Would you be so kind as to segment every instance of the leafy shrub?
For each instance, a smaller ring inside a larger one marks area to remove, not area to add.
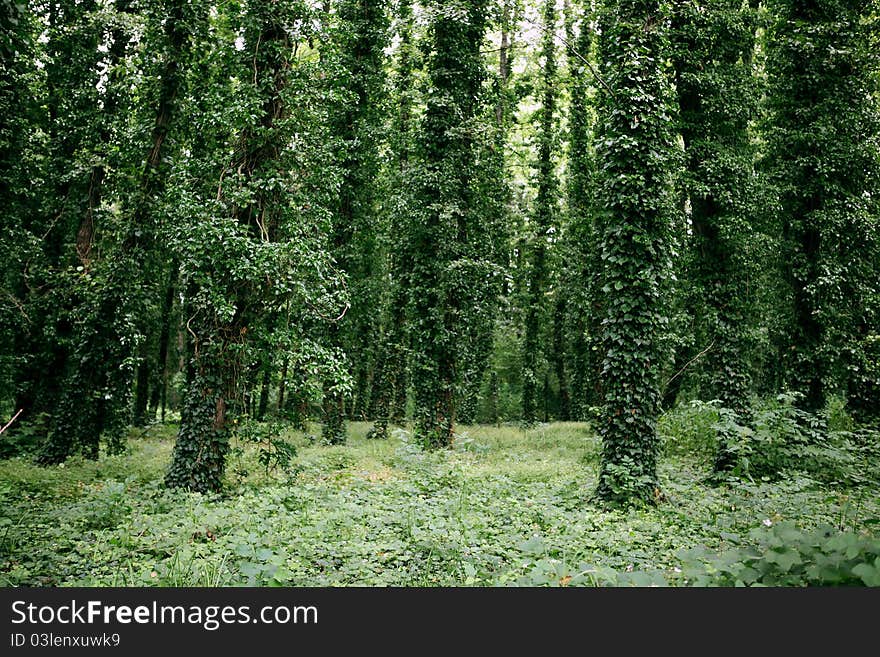
[[[775,477],[785,470],[801,470],[809,473],[822,481],[856,485],[877,481],[877,458],[880,454],[880,433],[868,429],[846,430],[838,428],[850,426],[842,410],[832,405],[825,414],[812,414],[797,408],[795,394],[781,394],[773,401],[756,408],[751,426],[746,426],[732,410],[723,408],[718,408],[718,419],[713,426],[718,435],[724,437],[725,449],[733,455],[734,475],[753,477]]]
[[[849,532],[841,532],[827,524],[810,531],[802,531],[791,522],[781,522],[768,529],[761,528],[751,531],[748,536],[755,544],[724,552],[719,555],[709,555],[705,549],[694,549],[683,553],[682,575],[686,583],[701,586],[880,586],[880,539]]]
[[[850,365],[851,384],[848,393],[850,400],[852,413],[860,422],[880,427],[880,410],[876,402],[880,393],[880,333],[871,333],[866,336],[853,352],[853,361]]]
[[[266,475],[277,470],[288,471],[297,454],[296,446],[280,437],[287,427],[283,422],[258,422],[247,418],[242,421],[235,421],[233,433],[239,444],[233,449],[233,456],[241,457],[245,447],[249,445],[257,448],[257,461],[264,468]],[[247,470],[240,462],[234,469],[235,474],[243,478],[248,476]]]
[[[707,402],[696,400],[681,404],[661,416],[658,423],[658,431],[665,454],[669,456],[686,455],[684,454],[699,456],[706,460],[713,458],[716,449],[718,425],[720,413],[719,402],[715,401]]]
[[[111,528],[117,526],[131,511],[131,504],[127,487],[132,482],[131,478],[126,482],[109,480],[88,486],[84,497],[74,505],[72,514],[85,530],[95,530]]]
[[[754,477],[775,476],[793,464],[792,448],[796,445],[808,444],[810,438],[818,438],[818,432],[811,431],[812,423],[808,421],[811,417],[793,405],[794,396],[779,395],[775,403],[756,410],[750,425],[743,424],[739,415],[730,409],[718,408],[718,420],[712,426],[729,457],[729,461],[734,464],[732,472],[737,476]]]
[[[877,485],[880,481],[880,432],[868,429],[860,429],[853,431],[830,431],[818,438],[815,442],[797,446],[792,452],[798,460],[799,466],[821,481],[828,483],[839,483],[847,486],[864,485]]]
[[[49,417],[47,413],[43,413],[25,423],[20,421],[18,425],[13,424],[7,431],[0,435],[0,459],[6,459],[18,456],[31,456],[36,454],[49,428]],[[4,421],[0,421],[1,429]]]
[[[828,430],[832,432],[843,431],[853,431],[855,428],[855,424],[851,415],[847,410],[847,401],[844,397],[838,396],[833,396],[829,398],[825,411],[827,419],[827,424]]]

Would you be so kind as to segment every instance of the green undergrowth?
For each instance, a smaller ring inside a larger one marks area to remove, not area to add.
[[[710,454],[703,435],[718,418],[694,418],[710,409],[682,409],[700,427],[668,415],[660,426],[666,446],[660,469],[663,498],[656,506],[607,510],[593,501],[601,444],[586,424],[558,423],[531,428],[462,427],[452,450],[423,453],[400,428],[385,441],[367,440],[368,423],[351,424],[347,445],[326,447],[312,437],[320,431],[282,433],[293,457],[269,468],[257,445],[248,442],[233,452],[222,497],[165,490],[161,484],[174,438],[173,424],[131,434],[127,454],[43,468],[19,458],[0,461],[0,585],[192,586],[265,585],[291,586],[616,585],[732,585],[880,584],[880,542],[876,539],[880,507],[876,481],[834,481],[791,468],[772,477],[740,477],[709,484]],[[689,435],[676,424],[698,427]]]

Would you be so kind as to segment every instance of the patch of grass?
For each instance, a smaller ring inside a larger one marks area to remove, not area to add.
[[[703,484],[709,468],[704,452],[678,447],[666,450],[660,471],[665,500],[656,507],[608,510],[592,503],[601,445],[586,423],[558,423],[525,430],[515,427],[461,427],[453,449],[424,453],[405,430],[394,430],[389,440],[366,440],[367,423],[352,423],[347,445],[328,447],[308,438],[319,428],[282,435],[298,452],[290,467],[267,470],[259,465],[257,449],[245,444],[230,465],[226,493],[217,497],[166,490],[161,484],[174,439],[174,426],[131,435],[128,453],[91,462],[75,459],[61,467],[41,468],[19,458],[0,462],[0,585],[188,586],[248,585],[389,585],[424,586],[537,584],[680,583],[681,551],[697,548],[714,554],[760,544],[754,530],[783,521],[806,530],[825,524],[871,538],[880,517],[880,501],[871,486],[840,487],[793,471],[774,481],[729,481],[713,487]]]

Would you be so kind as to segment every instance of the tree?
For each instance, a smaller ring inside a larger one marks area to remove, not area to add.
[[[863,351],[877,319],[866,301],[877,298],[877,235],[876,228],[878,180],[878,64],[876,54],[876,7],[858,0],[812,0],[805,2],[774,0],[767,5],[773,17],[767,39],[768,108],[769,112],[767,165],[779,196],[777,211],[781,220],[782,270],[790,290],[790,323],[780,356],[787,364],[788,384],[803,395],[801,404],[805,410],[823,410],[829,392],[852,392],[851,399],[859,407],[869,400],[857,400]]]
[[[382,300],[382,327],[371,394],[371,413],[374,423],[367,437],[382,439],[387,438],[389,423],[402,424],[405,418],[408,381],[409,340],[408,317],[407,264],[412,246],[407,240],[401,240],[411,219],[415,200],[412,187],[409,183],[414,167],[413,159],[415,123],[414,110],[415,96],[414,79],[419,55],[415,41],[413,8],[410,0],[399,0],[397,5],[396,28],[399,39],[393,93],[395,106],[389,136],[391,154],[381,178],[385,181],[383,210],[386,215],[382,235],[388,260],[386,284]]]
[[[0,205],[5,208],[6,217],[0,229],[0,249],[7,255],[0,264],[0,389],[11,392],[0,396],[0,404],[11,402],[19,409],[26,408],[28,414],[39,415],[39,411],[33,407],[41,391],[36,390],[36,359],[45,361],[45,357],[37,354],[35,349],[44,315],[32,313],[27,265],[41,250],[35,223],[36,203],[34,183],[38,178],[32,154],[41,119],[37,95],[29,75],[29,62],[36,58],[37,45],[33,36],[37,29],[33,22],[39,19],[27,11],[27,6],[5,0],[0,7],[0,112],[4,117],[0,130]]]
[[[671,265],[669,248],[674,155],[673,119],[670,114],[671,87],[665,64],[669,53],[666,3],[649,0],[621,0],[612,4],[603,15],[601,53],[603,76],[609,87],[603,96],[600,114],[600,132],[596,144],[600,175],[602,286],[604,297],[602,328],[604,403],[597,428],[604,442],[597,495],[607,501],[652,500],[655,494],[658,441],[656,429],[660,397],[660,374],[667,358],[662,340],[668,320],[665,303]]]
[[[474,118],[478,116],[480,92],[484,69],[480,51],[486,23],[486,0],[438,0],[428,5],[431,13],[427,103],[419,143],[421,166],[419,185],[420,208],[411,230],[413,257],[408,277],[412,312],[413,356],[412,377],[415,394],[416,433],[422,442],[429,447],[448,446],[452,443],[456,413],[457,386],[459,382],[457,341],[465,332],[471,318],[468,311],[460,302],[482,266],[469,260],[469,246],[478,218],[474,216],[471,182],[474,171]]]
[[[239,19],[245,27],[241,54],[231,63],[223,49],[218,54],[219,68],[202,93],[210,94],[214,111],[227,106],[232,110],[215,122],[193,114],[192,120],[205,122],[202,138],[214,145],[204,155],[205,161],[191,160],[180,163],[191,181],[178,191],[182,220],[171,233],[187,296],[186,325],[191,341],[187,390],[167,485],[203,492],[220,490],[232,430],[243,414],[246,385],[243,375],[254,362],[266,361],[266,351],[279,352],[326,379],[343,378],[335,352],[328,352],[303,334],[307,318],[330,322],[339,318],[341,305],[327,241],[329,209],[334,204],[336,180],[328,147],[326,105],[333,100],[315,67],[295,60],[304,40],[325,37],[322,32],[287,31],[294,25],[313,25],[312,16],[301,6],[257,1]],[[196,174],[221,170],[219,177],[205,181]],[[276,313],[287,318],[286,330],[279,330]]]
[[[472,284],[464,288],[458,303],[468,310],[469,318],[461,340],[457,413],[461,423],[469,424],[475,422],[485,375],[493,349],[496,321],[499,313],[504,276],[509,264],[510,218],[511,194],[507,164],[507,143],[515,107],[515,100],[511,88],[512,67],[514,62],[514,29],[520,10],[519,0],[503,0],[494,21],[499,32],[498,64],[495,74],[489,78],[484,88],[486,102],[482,103],[480,115],[476,119],[474,179],[472,199],[474,216],[480,219],[473,224],[468,246],[468,276]]]
[[[690,287],[688,308],[697,318],[697,344],[709,348],[709,356],[700,363],[703,376],[702,395],[704,399],[718,399],[727,408],[732,409],[740,423],[749,423],[751,309],[749,295],[753,253],[748,244],[760,243],[756,218],[759,214],[757,184],[754,168],[755,148],[750,129],[757,115],[759,89],[753,67],[757,21],[756,10],[738,0],[720,0],[700,4],[687,0],[676,3],[672,33],[679,112],[679,131],[683,138],[686,158],[682,184],[689,203],[688,271],[685,284]],[[726,469],[735,464],[722,439],[715,468]]]
[[[566,16],[567,62],[570,92],[569,118],[568,175],[566,191],[566,221],[562,241],[565,256],[559,273],[561,300],[567,307],[565,313],[567,341],[571,364],[571,415],[582,420],[588,417],[588,408],[598,402],[599,366],[597,362],[599,323],[601,316],[601,295],[596,284],[601,269],[597,251],[598,241],[594,219],[596,199],[596,170],[593,134],[595,123],[595,89],[590,73],[594,42],[594,15],[588,11],[582,18],[577,36],[574,32],[574,9],[570,7]],[[561,363],[557,367],[558,377],[563,378]],[[561,347],[557,346],[554,350],[560,360]]]
[[[387,41],[387,16],[381,4],[367,0],[343,0],[338,7],[337,43],[340,83],[345,92],[333,121],[333,131],[339,141],[339,159],[342,176],[338,208],[334,224],[334,254],[341,269],[347,274],[351,293],[352,307],[340,323],[331,327],[331,340],[343,349],[351,362],[354,390],[347,414],[345,397],[341,391],[334,392],[332,384],[325,387],[323,436],[330,443],[345,442],[344,418],[348,415],[363,417],[369,405],[369,384],[373,367],[373,346],[378,336],[382,316],[375,310],[380,303],[381,257],[378,247],[376,186],[379,169],[378,150],[383,113],[384,79],[383,50]]]
[[[40,452],[41,462],[59,463],[75,450],[96,459],[100,436],[106,427],[110,435],[119,435],[114,399],[102,393],[85,399],[90,405],[78,414],[72,413],[72,398],[83,394],[74,374],[101,364],[83,353],[83,328],[98,293],[94,284],[101,276],[92,249],[98,217],[105,218],[106,161],[112,149],[111,138],[118,129],[121,100],[120,64],[125,51],[124,15],[128,6],[123,0],[100,11],[95,3],[86,2],[66,7],[56,4],[34,8],[46,22],[44,51],[45,85],[40,88],[46,111],[37,124],[47,139],[38,148],[43,165],[30,171],[31,180],[43,182],[32,198],[41,198],[31,216],[25,215],[26,227],[38,240],[22,271],[27,301],[38,321],[30,323],[20,347],[26,355],[17,374],[16,406],[26,409],[25,422],[31,422],[48,433]],[[117,345],[109,344],[102,354],[121,364],[121,359],[114,358]],[[99,72],[103,66],[107,74],[102,78]],[[111,437],[110,448],[119,447]]]
[[[538,116],[539,126],[537,131],[538,155],[536,174],[537,193],[534,204],[533,229],[529,242],[528,283],[524,302],[525,320],[522,351],[523,365],[523,391],[522,395],[523,423],[534,424],[537,418],[537,388],[539,373],[539,363],[543,353],[540,345],[541,332],[546,322],[547,311],[545,298],[549,279],[548,249],[557,227],[556,208],[558,193],[558,183],[554,169],[553,153],[555,138],[554,116],[557,102],[557,73],[555,34],[556,22],[555,0],[546,0],[543,8],[541,106]]]

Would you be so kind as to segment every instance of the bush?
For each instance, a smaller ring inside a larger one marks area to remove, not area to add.
[[[243,479],[249,474],[241,459],[247,445],[253,445],[257,451],[257,460],[267,476],[272,471],[290,471],[297,453],[296,446],[280,437],[288,427],[283,422],[258,422],[245,417],[240,421],[236,420],[234,424],[233,435],[237,442],[231,451],[231,456],[238,461],[238,465],[233,467],[234,474]]]
[[[695,400],[678,406],[661,416],[657,427],[664,453],[671,456],[692,455],[703,457],[706,461],[712,459],[716,450],[718,425],[720,413],[720,405],[718,401],[706,402]]]
[[[750,426],[746,426],[731,409],[718,408],[718,419],[712,427],[718,436],[723,436],[725,448],[732,456],[733,475],[751,477],[775,477],[785,470],[798,470],[806,472],[823,482],[835,482],[850,486],[878,481],[878,457],[880,453],[880,433],[867,429],[851,430],[840,428],[852,426],[840,405],[831,404],[826,412],[818,415],[806,412],[795,407],[796,395],[788,393],[780,395],[773,401],[755,409]]]
[[[11,425],[0,437],[0,459],[6,459],[18,456],[31,456],[36,454],[48,430],[49,424],[49,416],[43,412],[30,421]],[[5,421],[0,420],[0,429]]]
[[[77,518],[83,529],[90,530],[97,530],[115,527],[131,512],[131,505],[129,493],[126,486],[134,480],[123,482],[110,480],[89,486],[83,498],[75,504],[72,510],[72,517]]]
[[[719,555],[708,555],[705,550],[695,549],[682,553],[682,576],[687,584],[698,586],[880,586],[880,539],[849,532],[841,532],[828,525],[809,531],[801,531],[793,523],[781,522],[768,529],[760,528],[748,533],[754,545],[731,550]]]

